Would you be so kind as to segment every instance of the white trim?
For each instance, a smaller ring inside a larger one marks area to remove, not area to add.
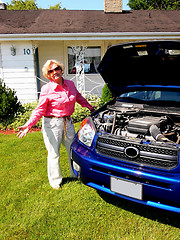
[[[75,40],[91,40],[89,39],[96,40],[123,40],[128,39],[132,40],[147,39],[175,39],[180,38],[180,32],[109,32],[105,33],[57,33],[27,34],[0,34],[0,41],[8,41],[15,40],[13,41],[19,40],[17,41],[24,40]]]

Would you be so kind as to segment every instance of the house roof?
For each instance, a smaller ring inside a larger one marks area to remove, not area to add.
[[[102,10],[0,10],[0,34],[19,34],[64,33],[94,33],[123,32],[180,32],[180,10],[170,10],[166,11],[154,10],[136,10],[124,11],[121,13],[106,13]]]

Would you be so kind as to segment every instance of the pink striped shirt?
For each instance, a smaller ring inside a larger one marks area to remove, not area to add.
[[[79,103],[82,107],[86,107],[91,110],[94,108],[87,102],[87,101],[78,91],[75,86],[73,81],[68,80],[64,79],[64,83],[63,86],[62,86],[51,81],[42,87],[38,105],[37,107],[32,113],[30,118],[25,125],[26,126],[30,129],[33,126],[37,123],[42,116],[53,116],[57,117],[70,116],[74,112],[75,102]]]

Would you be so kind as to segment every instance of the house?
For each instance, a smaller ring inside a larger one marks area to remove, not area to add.
[[[64,63],[65,67],[64,77],[68,79],[72,79],[80,90],[85,94],[89,92],[100,95],[104,83],[97,71],[97,65],[109,46],[120,43],[139,40],[156,39],[180,39],[180,11],[138,10],[122,11],[122,0],[104,0],[104,10],[7,10],[1,0],[0,8],[0,78],[4,80],[8,87],[15,89],[18,97],[21,102],[29,102],[36,101],[42,85],[49,80],[43,77],[41,70],[47,59],[56,59]],[[83,74],[80,78],[77,72],[79,65],[83,65]],[[123,70],[119,65],[119,78],[123,77]]]

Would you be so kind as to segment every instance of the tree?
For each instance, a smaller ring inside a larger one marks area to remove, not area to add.
[[[155,0],[157,1],[151,0],[129,0],[129,2],[128,4],[131,9],[136,10],[155,10],[153,9],[162,10],[173,10],[180,9],[180,4],[178,0]]]
[[[61,9],[61,3],[59,3],[54,6],[50,6],[50,9],[53,9],[51,10],[56,9]]]
[[[24,0],[26,1],[20,0],[12,0],[10,4],[7,4],[7,10],[37,10],[38,8],[36,4],[36,0]]]
[[[24,0],[26,1],[20,0],[12,0],[10,4],[7,4],[7,10],[35,10],[39,9],[36,3],[36,0]],[[50,9],[61,9],[61,2],[59,3],[54,6],[50,6]]]
[[[108,102],[113,99],[113,95],[108,86],[106,85],[108,84],[105,84],[102,90],[102,94],[101,99],[102,104],[104,104]]]

